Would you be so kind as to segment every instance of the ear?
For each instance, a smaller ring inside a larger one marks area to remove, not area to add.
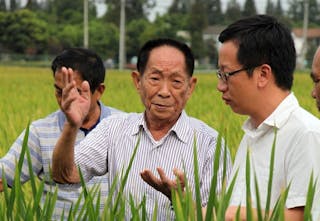
[[[94,93],[97,93],[97,99],[99,100],[102,96],[105,90],[105,84],[103,83],[101,83],[97,88]]]
[[[188,88],[189,86],[188,91],[188,98],[191,96],[195,88],[197,82],[197,78],[193,77],[192,76],[189,80],[189,84]]]
[[[259,88],[263,88],[267,86],[267,85],[273,81],[274,81],[274,77],[272,72],[272,68],[268,64],[264,64],[259,67],[257,67],[257,68],[259,72],[257,79],[257,85]]]
[[[135,71],[134,70],[131,74],[134,85],[138,91],[140,90],[141,82],[141,77],[142,77],[140,73],[141,72]]]

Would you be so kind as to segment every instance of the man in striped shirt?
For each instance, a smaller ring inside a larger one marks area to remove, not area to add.
[[[133,81],[145,107],[144,113],[133,113],[114,117],[104,120],[90,133],[86,139],[74,148],[76,132],[82,123],[82,111],[87,109],[91,98],[87,95],[89,84],[83,84],[80,95],[76,89],[72,77],[72,72],[65,70],[65,87],[63,91],[63,110],[68,117],[68,121],[53,153],[53,177],[59,182],[78,183],[79,179],[77,164],[81,169],[84,177],[87,181],[93,176],[108,173],[110,183],[117,182],[116,178],[123,169],[127,167],[139,138],[140,142],[124,189],[125,198],[129,199],[130,193],[137,206],[145,196],[146,202],[146,213],[150,220],[152,216],[156,205],[158,205],[157,220],[169,220],[174,219],[174,214],[170,208],[171,200],[171,189],[176,187],[176,175],[184,188],[185,184],[184,173],[194,195],[195,191],[193,152],[194,142],[196,142],[200,179],[201,202],[203,207],[207,205],[213,171],[213,163],[218,133],[202,121],[188,116],[184,110],[187,101],[190,97],[196,85],[196,78],[192,76],[194,68],[194,58],[190,49],[186,44],[170,39],[155,39],[147,42],[140,51],[138,56],[137,71],[132,72]],[[222,162],[218,172],[218,184],[215,192],[220,193],[222,187],[223,167]],[[229,153],[227,153],[226,171],[228,175],[231,168],[231,163]],[[127,218],[130,218],[129,208],[127,207]],[[156,173],[160,175],[158,179]]]
[[[72,68],[74,71],[72,76],[75,82],[75,87],[80,89],[83,81],[89,82],[91,90],[87,95],[92,98],[84,120],[75,133],[76,137],[75,142],[78,143],[103,119],[120,112],[113,108],[106,106],[99,101],[105,89],[104,83],[105,75],[105,70],[101,58],[95,53],[86,49],[76,48],[72,48],[64,51],[53,60],[52,64],[52,68],[54,79],[55,95],[60,108],[62,97],[62,88],[64,87],[62,67]],[[52,152],[66,122],[66,117],[61,110],[57,111],[42,119],[37,120],[31,123],[28,139],[28,147],[31,155],[32,167],[33,172],[38,176],[40,180],[44,180],[44,185],[43,200],[45,200],[47,193],[53,193],[57,187],[58,191],[58,195],[53,216],[53,220],[60,220],[63,210],[66,219],[72,204],[76,203],[82,191],[81,185],[71,184],[57,184],[52,180],[50,170],[51,170]],[[2,167],[5,172],[5,177],[9,186],[13,186],[16,167],[15,161],[18,162],[22,149],[23,138],[26,135],[24,130],[14,143],[7,154],[0,160],[0,177],[2,177]],[[108,193],[108,184],[106,175],[99,177],[93,177],[88,181],[87,186],[89,188],[96,184],[101,184],[101,195],[104,199]],[[20,181],[24,183],[30,180],[29,169],[26,158],[23,163]],[[102,212],[105,203],[102,199],[100,207]],[[0,190],[4,189],[1,183]]]

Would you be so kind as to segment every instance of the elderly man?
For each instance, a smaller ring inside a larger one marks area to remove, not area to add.
[[[176,175],[184,187],[184,173],[191,189],[195,194],[194,165],[193,158],[194,141],[196,145],[198,158],[201,199],[203,208],[207,205],[213,170],[213,163],[218,133],[213,129],[201,121],[187,115],[184,108],[194,89],[197,81],[193,76],[194,64],[194,58],[190,49],[186,44],[170,39],[155,39],[147,42],[141,49],[138,56],[137,71],[132,71],[132,79],[145,107],[144,113],[133,113],[112,118],[101,122],[97,127],[84,141],[74,148],[75,133],[81,124],[90,100],[88,95],[89,87],[86,82],[82,84],[80,94],[75,87],[71,69],[64,69],[65,86],[63,90],[63,103],[62,108],[68,117],[68,121],[65,125],[64,130],[56,146],[53,156],[53,178],[59,182],[80,182],[77,167],[78,164],[86,180],[95,175],[101,175],[107,172],[111,183],[128,164],[139,139],[140,141],[134,161],[124,191],[125,196],[128,200],[131,194],[138,204],[146,196],[146,214],[150,219],[157,204],[158,220],[174,219],[174,215],[171,209],[171,189],[176,187]],[[221,191],[222,186],[223,168],[222,163],[217,174],[218,178],[217,193]],[[229,153],[227,157],[227,175],[229,172],[231,163]],[[156,178],[155,172],[160,174],[160,178]],[[126,218],[130,217],[129,211]],[[146,182],[152,186],[146,185]]]

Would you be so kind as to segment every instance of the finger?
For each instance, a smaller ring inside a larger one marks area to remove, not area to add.
[[[184,189],[185,185],[185,176],[183,171],[176,168],[175,169],[174,167],[173,172],[179,181],[182,189]]]
[[[67,71],[68,80],[67,78],[68,82],[68,83],[72,83],[73,81],[74,72],[72,68],[68,68]]]
[[[157,168],[158,173],[160,177],[162,184],[166,186],[167,189],[168,187],[171,191],[172,188],[176,188],[177,187],[176,182],[176,180],[175,179],[171,180],[171,179],[167,177],[163,169],[161,168]]]
[[[140,173],[140,174],[143,180],[151,186],[158,190],[161,182],[162,181],[155,176],[154,175],[150,170],[145,170]]]
[[[81,89],[79,93],[82,94],[80,95],[88,99],[90,96],[90,92],[91,94],[90,90],[90,86],[88,82],[89,81],[83,81],[81,85]]]
[[[65,88],[68,83],[68,72],[66,67],[62,67],[61,70],[63,78],[63,88]]]
[[[157,170],[161,180],[164,181],[169,179],[166,175],[163,169],[161,168],[157,168]]]

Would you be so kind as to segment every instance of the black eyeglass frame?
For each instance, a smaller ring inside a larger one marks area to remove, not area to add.
[[[216,73],[216,74],[218,78],[219,80],[220,78],[223,82],[227,82],[228,81],[228,77],[238,73],[242,71],[247,71],[251,69],[252,68],[243,68],[230,72],[225,72],[223,73],[219,68]]]

